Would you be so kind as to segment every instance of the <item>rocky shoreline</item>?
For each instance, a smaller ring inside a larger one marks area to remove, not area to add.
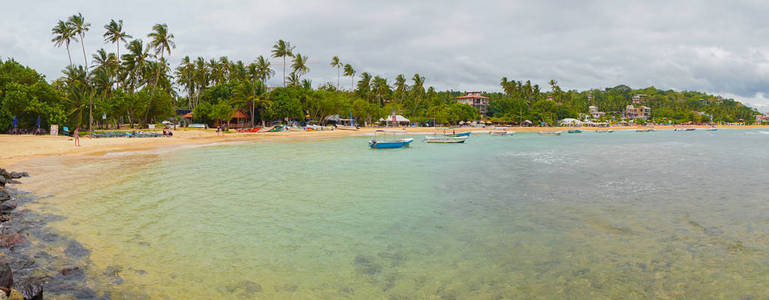
[[[86,279],[89,251],[80,244],[57,233],[47,226],[49,222],[62,219],[58,216],[39,213],[23,208],[24,204],[33,202],[41,198],[18,190],[10,186],[21,184],[20,179],[30,176],[25,172],[9,172],[0,167],[0,299],[42,299],[44,290],[47,298],[66,299],[109,299],[109,295],[101,295],[94,290],[93,283]]]

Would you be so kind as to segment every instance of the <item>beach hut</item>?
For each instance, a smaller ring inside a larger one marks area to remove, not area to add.
[[[396,115],[394,121],[392,116],[389,117],[385,119],[386,118],[381,118],[380,117],[379,122],[384,122],[386,126],[387,125],[391,125],[395,126],[406,125],[406,126],[410,124],[410,120],[406,118],[401,115]]]
[[[246,127],[248,116],[240,110],[236,110],[231,114],[230,119],[228,122],[228,127],[231,128],[242,128]]]

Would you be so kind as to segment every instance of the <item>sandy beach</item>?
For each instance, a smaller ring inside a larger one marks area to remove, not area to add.
[[[393,128],[375,128],[371,127],[354,131],[346,130],[324,131],[295,131],[268,133],[238,133],[232,132],[222,135],[217,135],[215,130],[189,129],[181,129],[174,132],[174,136],[169,138],[97,138],[81,137],[81,147],[74,147],[73,137],[56,136],[9,135],[5,134],[0,135],[0,166],[12,167],[18,163],[27,160],[52,156],[77,155],[86,155],[97,156],[113,152],[137,151],[148,150],[163,147],[171,147],[187,145],[198,145],[227,142],[252,141],[294,141],[307,139],[362,135],[371,134],[380,129],[393,130]],[[507,127],[503,130],[519,132],[562,131],[573,129],[578,129],[586,131],[595,130],[629,130],[645,128],[654,128],[658,130],[671,130],[675,128],[689,127],[694,128],[706,128],[706,126],[656,126],[652,127],[638,126],[622,126],[606,128],[586,127]],[[413,134],[443,132],[446,128],[409,127],[404,130]],[[502,130],[494,127],[478,128],[472,127],[454,128],[455,132],[465,132],[469,131],[483,133],[493,130]],[[716,126],[720,129],[742,129],[769,128],[769,126]]]

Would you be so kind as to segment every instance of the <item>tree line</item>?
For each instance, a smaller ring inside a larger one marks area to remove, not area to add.
[[[426,78],[419,74],[408,76],[401,74],[391,79],[360,70],[336,56],[330,58],[329,67],[337,72],[337,81],[314,86],[308,77],[310,57],[300,53],[292,43],[282,40],[275,42],[267,56],[261,55],[249,62],[226,58],[183,57],[178,66],[172,67],[167,59],[175,48],[175,38],[166,24],[155,24],[145,38],[135,37],[123,31],[123,20],[111,20],[103,26],[101,37],[114,51],[101,48],[88,56],[84,42],[92,28],[80,13],[56,22],[51,31],[53,44],[65,50],[68,64],[63,68],[61,77],[49,82],[41,74],[11,59],[0,61],[0,132],[5,132],[11,125],[12,118],[17,116],[20,127],[33,127],[39,116],[43,129],[52,124],[84,128],[118,128],[122,125],[137,126],[175,119],[178,108],[192,110],[193,121],[211,124],[218,120],[227,120],[236,109],[247,114],[252,125],[277,120],[321,120],[331,114],[351,115],[361,123],[373,123],[395,111],[416,123],[456,124],[461,121],[477,120],[481,117],[477,109],[456,101],[459,91],[438,91],[426,85]],[[696,92],[661,91],[654,88],[635,90],[625,86],[579,92],[574,90],[563,91],[553,79],[549,83],[549,91],[544,91],[536,84],[502,78],[500,85],[503,92],[485,93],[490,99],[488,117],[495,121],[517,124],[525,120],[552,123],[566,117],[581,118],[591,104],[608,113],[605,118],[617,119],[634,94],[645,93],[646,105],[651,107],[654,121],[673,120],[677,122],[696,121],[702,116],[694,112],[705,112],[719,122],[751,121],[757,112],[736,101]],[[282,86],[268,89],[266,82],[276,75],[276,69],[281,70]],[[72,57],[73,43],[79,43],[83,58],[81,65]],[[343,87],[342,76],[349,78],[349,88]],[[274,69],[271,58],[279,61]]]

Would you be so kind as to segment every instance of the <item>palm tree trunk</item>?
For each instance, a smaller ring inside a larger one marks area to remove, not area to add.
[[[163,60],[163,56],[164,52],[161,51],[161,58],[159,62],[158,63],[158,69],[156,73],[156,77],[155,81],[151,90],[150,98],[144,118],[144,123],[147,124],[149,120],[148,117],[154,95],[154,92],[157,86],[158,85],[160,72],[162,68],[160,64]]]
[[[338,77],[337,90],[339,90],[340,86],[340,67],[339,65],[337,66],[338,70]]]
[[[93,135],[93,117],[92,113],[93,107],[93,93],[91,93],[93,92],[89,93],[89,131],[92,138]],[[88,66],[86,53],[84,47],[84,36],[81,32],[80,36],[81,38],[81,45],[83,53],[86,77],[87,79],[88,73]]]
[[[67,43],[66,47],[69,61],[69,65],[72,66],[72,61],[70,52],[69,48],[69,44]]]

